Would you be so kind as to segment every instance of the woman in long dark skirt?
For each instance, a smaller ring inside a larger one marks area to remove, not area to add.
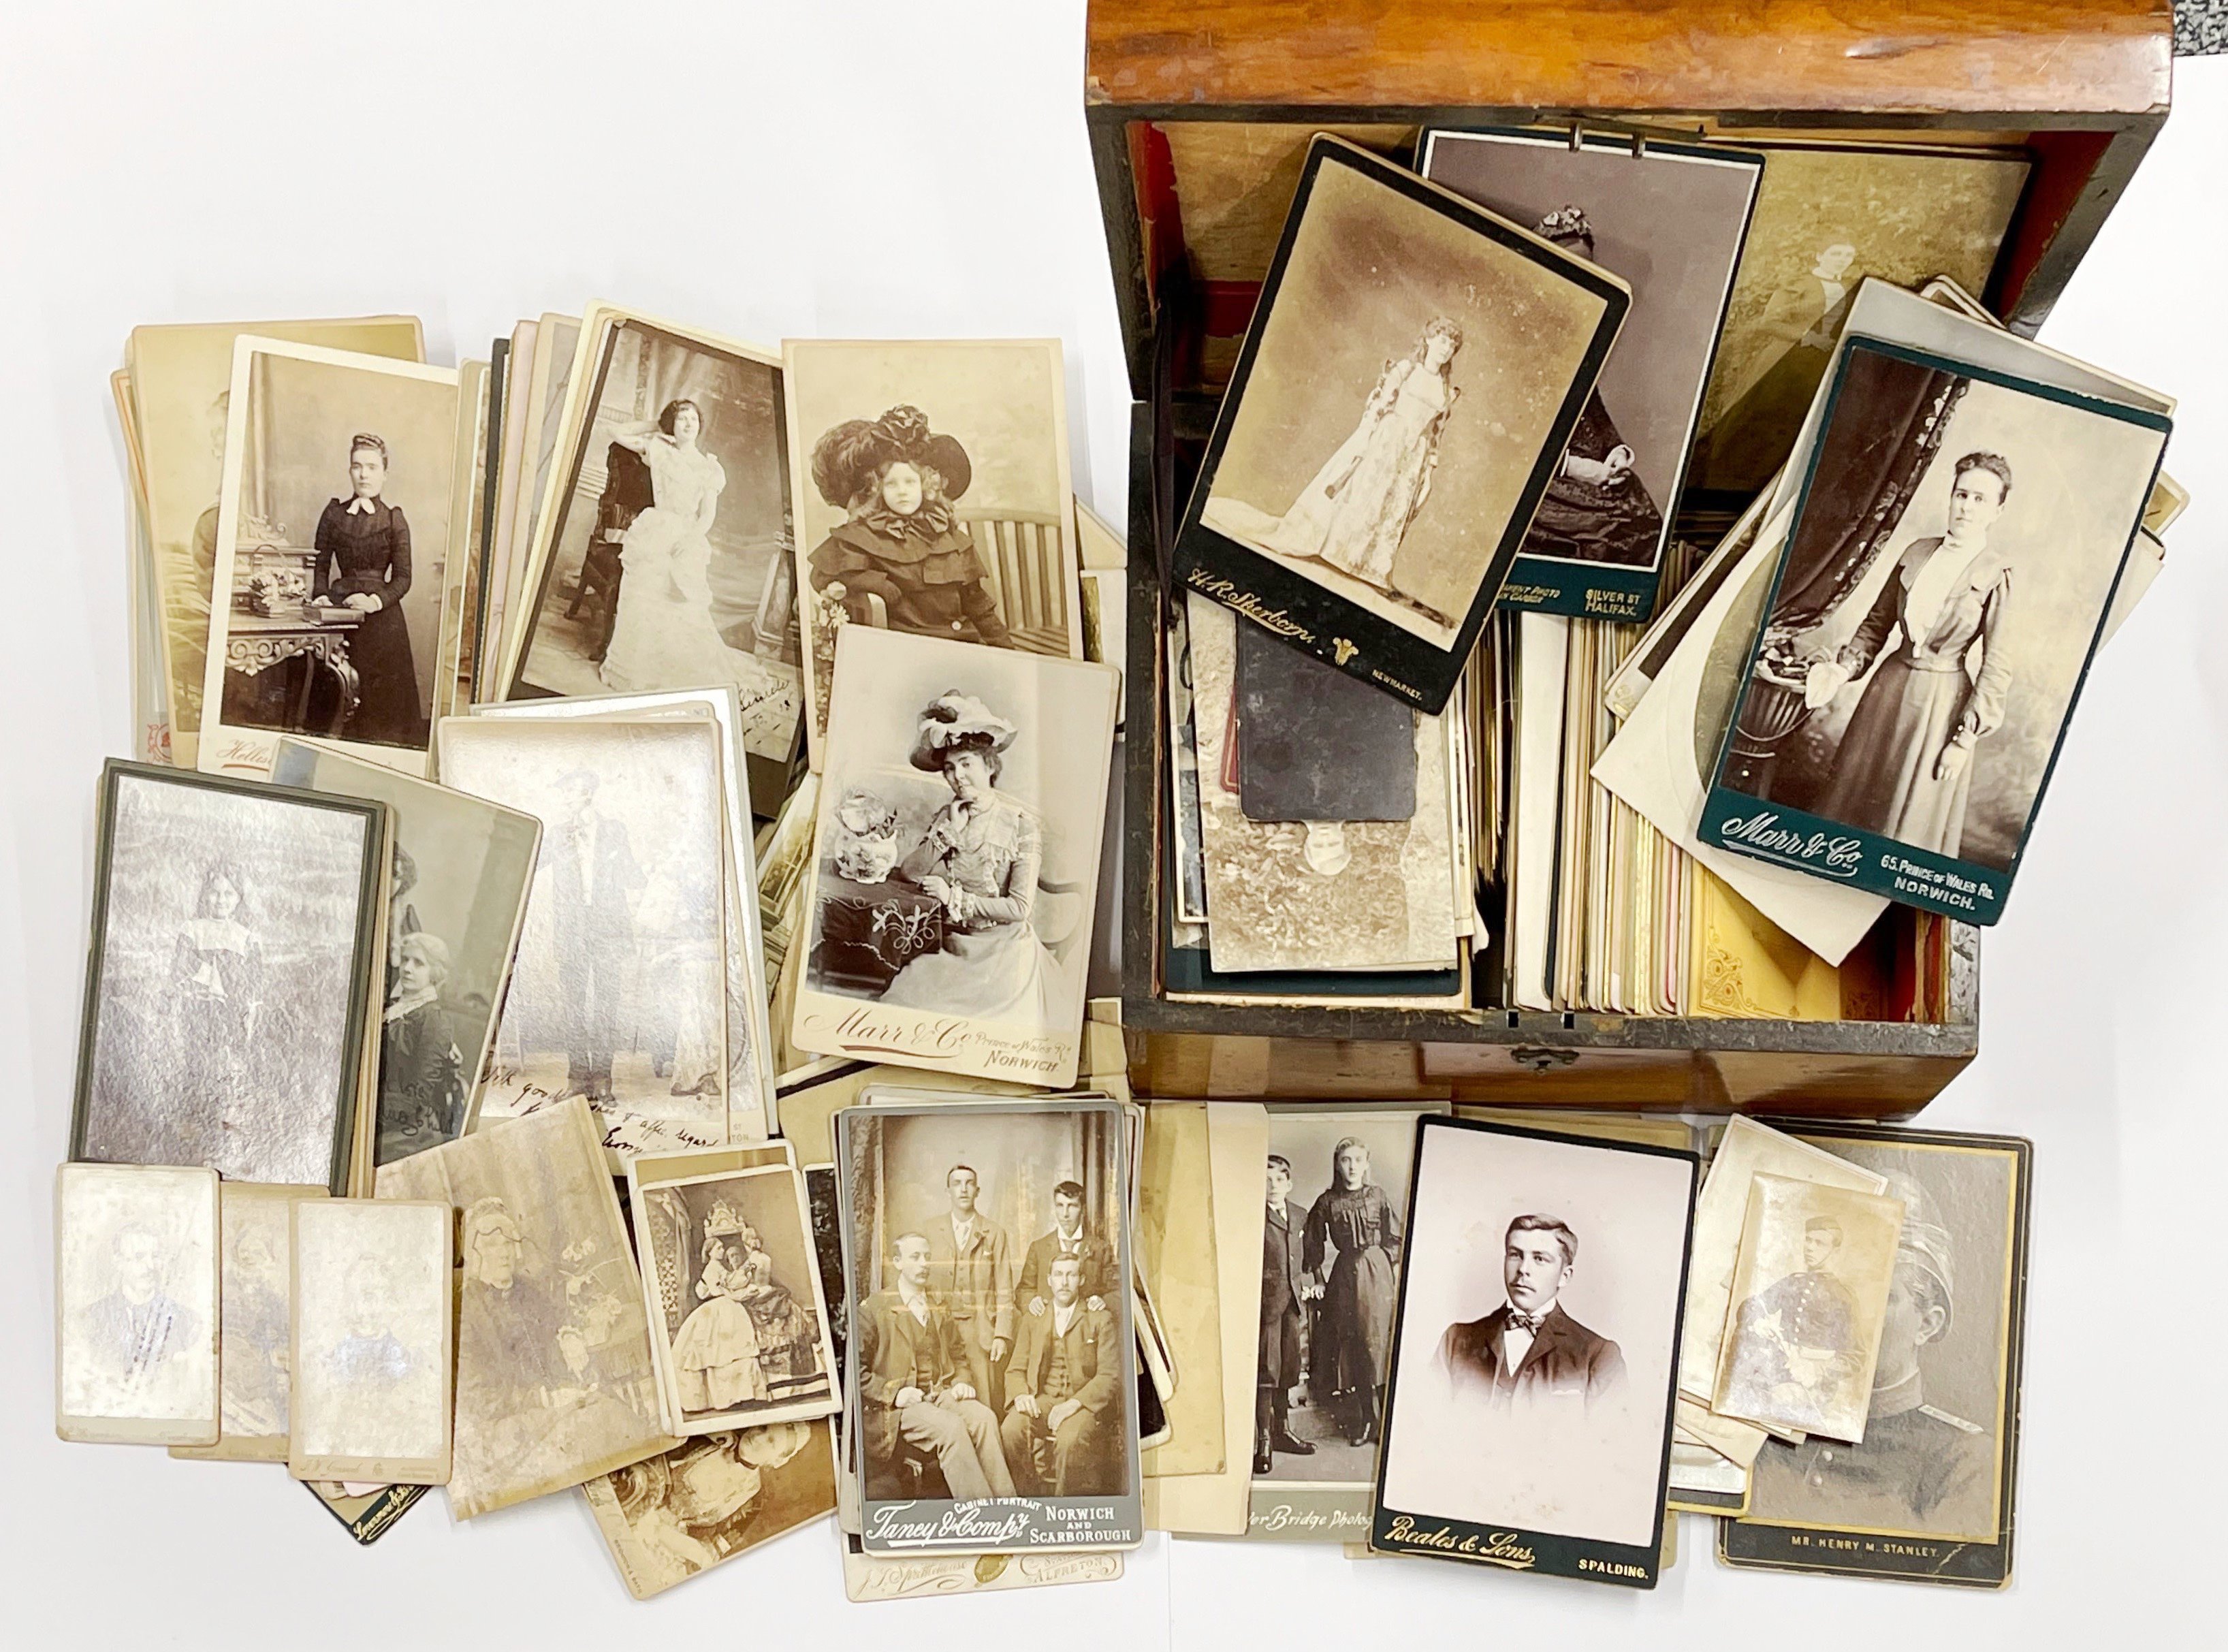
[[[311,602],[355,609],[365,615],[349,639],[349,657],[361,682],[359,701],[341,732],[349,740],[424,747],[428,732],[402,599],[412,585],[411,537],[403,513],[381,497],[387,477],[389,451],[382,438],[367,432],[352,437],[349,458],[350,496],[329,501],[316,528]]]
[[[1325,1280],[1309,1359],[1309,1387],[1314,1404],[1342,1421],[1350,1444],[1367,1444],[1376,1439],[1397,1297],[1397,1256],[1403,1236],[1400,1219],[1383,1189],[1369,1179],[1369,1150],[1358,1138],[1346,1137],[1335,1148],[1332,1184],[1316,1200],[1307,1218],[1303,1259],[1305,1271]]]

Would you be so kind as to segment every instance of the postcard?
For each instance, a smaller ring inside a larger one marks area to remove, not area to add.
[[[105,765],[72,1157],[104,1162],[205,1165],[234,1180],[345,1187],[365,1039],[364,1009],[375,967],[385,806],[209,777],[188,771],[112,760]]]
[[[1134,1546],[1142,1538],[1129,1224],[1128,1127],[1119,1103],[1065,1101],[925,1105],[892,1102],[840,1112],[837,1146],[851,1318],[848,1428],[860,1462],[862,1545],[867,1553],[906,1556]],[[1027,1236],[1051,1238],[1042,1314],[1015,1301]],[[1102,1243],[1059,1246],[1063,1201],[1080,1210],[1078,1234]]]
[[[823,1421],[778,1423],[688,1439],[672,1450],[584,1484],[581,1490],[632,1598],[644,1600],[773,1539],[833,1514],[836,1501],[829,1425]]]
[[[1294,202],[1175,546],[1174,575],[1184,587],[1245,613],[1285,639],[1428,714],[1442,710],[1574,434],[1630,300],[1624,281],[1515,225],[1355,146],[1322,134],[1310,145]]]
[[[1420,1121],[1411,1195],[1408,1264],[1401,1284],[1371,1542],[1373,1548],[1650,1589],[1657,1579],[1662,1541],[1677,1352],[1698,1160],[1691,1152],[1427,1116]]]
[[[292,1413],[288,1463],[295,1478],[419,1484],[445,1484],[451,1471],[453,1211],[446,1202],[339,1200],[300,1201],[293,1206]]]
[[[325,1197],[324,1188],[227,1181],[220,1188],[219,1439],[213,1446],[170,1448],[173,1455],[198,1460],[283,1462],[287,1459],[291,1411],[291,1205],[300,1199]]]
[[[454,1516],[463,1520],[582,1483],[672,1449],[678,1442],[660,1427],[656,1381],[640,1280],[593,1113],[579,1097],[521,1118],[486,1124],[471,1136],[382,1167],[378,1181],[381,1199],[444,1201],[458,1210],[463,1272],[458,1290],[453,1464],[447,1491]]]
[[[1089,944],[1102,848],[1117,676],[1111,668],[860,625],[842,632],[820,799],[818,839],[800,943],[810,953],[797,994],[791,1041],[806,1051],[1061,1088],[1072,1083],[1078,1067]]]
[[[245,336],[235,345],[221,503],[197,765],[206,772],[264,777],[278,733],[311,733],[375,761],[422,777],[426,772],[449,563],[465,546],[468,524],[454,519],[459,388],[458,370]]]
[[[1692,442],[1766,159],[1755,151],[1590,135],[1490,129],[1425,133],[1417,169],[1426,178],[1524,227],[1566,252],[1617,273],[1631,284],[1631,311],[1520,549],[1502,603],[1588,618],[1639,623],[1649,618]]]

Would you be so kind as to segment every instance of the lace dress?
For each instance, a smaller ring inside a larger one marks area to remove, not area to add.
[[[712,455],[654,435],[642,449],[651,475],[654,503],[637,515],[622,537],[620,559],[624,573],[613,632],[599,673],[605,688],[621,692],[755,682],[746,656],[729,647],[714,624],[709,576],[712,547],[707,536],[727,480],[723,468]]]

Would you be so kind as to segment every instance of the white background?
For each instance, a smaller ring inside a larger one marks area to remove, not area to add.
[[[2217,1585],[2223,1124],[2220,1037],[2228,872],[2221,858],[2228,483],[2212,461],[2228,436],[2218,159],[2228,151],[2228,61],[2179,64],[2178,111],[2046,330],[2046,341],[2184,398],[2167,465],[2196,490],[2160,584],[2091,676],[2004,923],[1987,942],[1982,1058],[1925,1115],[1928,1124],[2026,1132],[2038,1143],[2036,1224],[2017,1584],[2007,1596],[1724,1572],[1690,1516],[1681,1563],[1653,1595],[1415,1561],[1348,1562],[1328,1549],[1154,1540],[1118,1584],[852,1609],[826,1527],[791,1536],[645,1606],[630,1603],[580,1503],[563,1495],[456,1528],[436,1500],[363,1553],[274,1469],[176,1463],[144,1448],[61,1446],[51,1434],[51,1180],[67,1145],[98,765],[128,748],[124,471],[106,381],[135,323],[400,311],[422,314],[435,360],[480,355],[519,317],[604,296],[744,337],[1052,336],[1066,340],[1077,488],[1106,515],[1122,516],[1128,396],[1081,105],[1081,0],[959,3],[0,3],[0,562],[8,602],[0,680],[8,726],[0,925],[0,1578],[10,1643],[199,1647],[380,1636],[430,1647],[550,1646],[648,1630],[705,1647],[775,1636],[902,1636],[910,1648],[1409,1644],[1479,1637],[1572,1651],[1652,1635],[1723,1649],[2190,1644]]]

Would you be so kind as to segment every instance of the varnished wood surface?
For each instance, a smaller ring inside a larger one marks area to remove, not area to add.
[[[2173,16],[2164,0],[1092,0],[1087,25],[1086,100],[1130,106],[1299,105],[1354,108],[1479,105],[1632,111],[1667,110],[2136,112],[2164,108],[2169,99]]]

